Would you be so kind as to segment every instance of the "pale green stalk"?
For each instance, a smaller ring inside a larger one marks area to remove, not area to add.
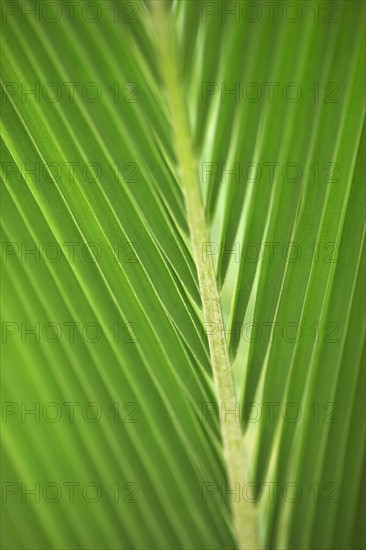
[[[221,330],[223,323],[221,307],[214,268],[211,256],[203,261],[202,244],[209,242],[209,233],[206,221],[198,175],[197,162],[192,147],[184,96],[184,90],[179,77],[169,18],[164,5],[164,0],[155,0],[151,3],[157,34],[158,48],[160,52],[162,69],[169,104],[171,111],[175,150],[185,198],[185,203],[192,247],[197,270],[205,324],[212,329],[207,331],[211,360],[218,403],[221,412],[221,404],[228,411],[235,411],[237,403],[226,341]],[[242,491],[243,485],[248,482],[245,464],[245,454],[242,447],[242,436],[239,421],[235,414],[227,414],[221,423],[221,430],[229,485],[228,490],[237,489],[237,494],[230,495],[237,542],[240,549],[254,550],[258,547],[254,506],[243,498]]]

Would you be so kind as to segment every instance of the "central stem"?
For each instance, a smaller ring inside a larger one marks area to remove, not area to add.
[[[158,36],[158,41],[167,94],[171,112],[176,155],[182,182],[191,241],[197,271],[205,325],[215,329],[207,331],[211,360],[218,403],[220,410],[236,411],[237,403],[226,341],[222,334],[223,320],[214,267],[211,256],[203,262],[202,244],[209,242],[209,233],[206,221],[199,179],[196,159],[193,150],[189,129],[183,88],[179,77],[174,45],[171,33],[169,17],[165,9],[164,0],[153,0],[151,4]],[[242,448],[242,436],[239,422],[235,414],[227,414],[221,424],[221,431],[229,485],[231,490],[237,490],[235,494],[231,494],[231,506],[238,546],[242,550],[253,550],[257,549],[256,525],[254,505],[242,498],[241,492],[242,484],[248,481],[245,463],[245,454]],[[240,501],[236,502],[236,494]]]

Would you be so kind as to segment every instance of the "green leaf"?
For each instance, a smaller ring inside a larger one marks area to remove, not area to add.
[[[2,546],[9,549],[129,549],[360,549],[364,547],[365,355],[364,283],[365,121],[365,5],[358,1],[282,3],[169,0],[97,2],[2,1],[2,286]]]

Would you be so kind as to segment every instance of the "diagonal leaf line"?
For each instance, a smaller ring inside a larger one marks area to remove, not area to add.
[[[157,0],[152,4],[153,16],[157,30],[157,49],[161,57],[167,95],[172,115],[172,126],[177,158],[184,188],[188,223],[201,293],[205,322],[214,326],[222,326],[222,314],[212,259],[205,264],[201,256],[201,244],[208,241],[208,233],[197,171],[197,166],[190,139],[186,109],[172,40],[169,17],[165,10],[164,1]],[[236,400],[232,376],[225,339],[209,331],[208,336],[213,371],[219,405],[229,406],[230,411],[235,408]],[[245,465],[241,445],[240,425],[230,416],[230,420],[221,423],[222,436],[229,481],[232,487],[246,477]],[[231,505],[236,534],[239,547],[253,549],[257,546],[254,507],[243,499],[238,502],[232,498]]]
[[[94,123],[86,115],[84,106],[77,100],[78,105],[85,118],[85,122],[91,127],[92,131],[101,147],[104,154],[109,161],[114,162],[109,157],[108,151],[101,136],[98,133],[98,131]],[[121,232],[126,235],[124,230],[109,199],[98,181],[98,186],[102,195],[113,213],[115,219]],[[72,128],[65,118],[65,113],[61,111],[60,115],[64,122],[69,132],[73,137],[76,149],[80,150],[80,146],[76,139]],[[141,266],[149,280],[154,292],[161,302],[161,297],[151,280],[150,276],[139,256],[138,251],[134,252],[140,261]],[[125,190],[134,206],[138,209],[138,207],[135,203],[134,199],[126,187]],[[163,301],[162,304],[170,321],[174,323],[174,320],[169,316],[166,308],[166,304]],[[155,247],[155,251],[161,259],[163,259],[158,248]],[[86,200],[89,205],[91,214],[96,217],[96,215],[90,206],[90,202]],[[181,295],[180,297],[184,310],[186,310],[186,306]],[[79,151],[86,161],[87,158],[83,151]],[[58,149],[62,152],[62,146],[58,141]],[[181,328],[177,326],[179,333],[183,336],[181,332]],[[19,37],[19,43],[23,43],[21,37]],[[27,51],[24,49],[24,55],[27,55]],[[40,69],[38,69],[38,73],[42,74]],[[96,220],[100,227],[100,222],[96,219]],[[173,278],[171,283],[175,284]],[[56,136],[52,136],[53,141]],[[49,51],[53,51],[50,47]],[[57,106],[57,110],[59,111],[59,107]],[[187,309],[188,316],[190,314]],[[11,56],[10,51],[8,56]],[[166,265],[165,260],[164,261],[164,265]],[[16,65],[15,59],[14,64]]]
[[[124,318],[122,311],[118,302],[114,297],[114,302],[122,318]],[[138,302],[140,306],[141,311],[143,311],[141,304],[139,302],[137,295],[134,293],[135,297]],[[185,390],[185,394],[189,399],[190,397],[189,393]],[[197,403],[196,405],[191,399],[193,407],[195,408],[197,407]],[[60,244],[62,243],[62,239],[57,239],[57,240]],[[199,415],[200,410],[198,407],[197,412]],[[144,316],[148,319],[145,311]],[[180,380],[178,379],[179,384],[182,385]],[[49,173],[50,177],[52,177],[52,173]],[[107,282],[104,283],[108,286],[109,289],[109,286]],[[87,242],[86,241],[83,237],[83,242]],[[173,366],[172,371],[174,374],[174,368]],[[80,283],[80,287],[82,287],[81,281]],[[134,291],[132,287],[131,289],[133,293]],[[151,374],[151,369],[148,369],[150,372]],[[42,162],[43,162],[43,158],[41,157]],[[80,228],[79,231],[82,235]],[[185,389],[184,386],[181,387]],[[103,279],[105,278],[102,275]],[[147,362],[144,363],[147,365]]]
[[[330,267],[327,278],[326,287],[324,292],[320,310],[320,320],[324,316],[331,293],[332,284],[334,276],[335,268]],[[310,382],[313,375],[314,377],[316,356],[321,352],[313,345],[310,362],[304,390],[304,402],[310,390]],[[313,259],[304,298],[300,321],[302,320],[307,304],[307,298],[309,294],[314,273],[317,267]],[[339,238],[342,232],[347,204],[347,197],[341,210],[340,222],[337,227],[337,238],[336,242],[339,242]],[[353,168],[347,178],[347,183],[345,187],[345,193],[349,194],[351,184],[352,180],[358,147],[354,150],[352,162]],[[333,162],[337,157],[338,151],[340,146],[342,134],[344,131],[344,124],[340,124],[335,146],[333,152]],[[348,94],[349,101],[345,105],[342,112],[342,118],[344,123],[348,106],[354,102],[353,98]],[[323,223],[326,213],[326,209],[323,209],[321,219],[318,226],[317,238],[319,238]],[[297,341],[294,345],[294,350],[292,356],[292,361],[289,372],[291,372],[293,368],[296,352],[298,348]],[[359,123],[357,143],[360,144],[363,117]],[[331,183],[329,183],[327,189],[327,193],[324,201],[327,206],[331,190]],[[357,64],[361,58],[354,60],[353,75],[357,74]],[[349,82],[349,89],[351,89],[354,80],[352,77]],[[302,436],[302,442],[304,445],[304,431],[298,435]],[[349,320],[349,309],[347,314]],[[298,462],[297,467],[301,468]]]
[[[157,377],[153,375],[146,357],[142,356],[145,367],[150,377],[160,394],[169,416],[172,420],[176,428],[176,431],[182,442],[185,451],[199,467],[200,471],[203,466],[203,463],[197,461],[197,457],[190,446],[188,436],[185,436],[182,432],[182,428],[174,410],[171,406],[165,392],[161,388]],[[160,441],[161,448],[167,455],[169,458],[169,450],[159,430],[157,430],[154,423],[147,418],[147,420],[151,425],[151,430],[155,433],[157,441]],[[187,500],[187,509],[191,509],[188,504],[189,500],[189,495],[186,490],[184,481],[182,476],[182,480],[180,484],[180,492],[182,496],[186,494]],[[134,387],[133,379],[126,369],[123,369],[125,375],[129,378],[131,386]],[[107,331],[106,333],[110,342],[112,350],[113,348],[112,337]],[[192,515],[195,522],[200,518],[199,514],[195,516],[192,509]],[[180,523],[180,518],[175,516],[176,521]],[[118,305],[118,308],[123,319],[124,317]],[[119,357],[115,354],[116,359],[120,363]],[[100,320],[100,314],[95,317]],[[135,391],[138,396],[138,392],[135,386]],[[57,239],[58,243],[63,240]],[[140,355],[143,353],[140,349]],[[148,460],[145,464],[149,464]],[[169,498],[168,493],[166,498]],[[167,463],[170,463],[168,459]],[[167,509],[170,509],[169,505]]]
[[[84,396],[97,403],[98,401],[95,391],[82,370],[78,368],[78,360],[70,350],[70,346],[65,345],[61,339],[63,351],[79,380],[84,392]],[[104,372],[103,366],[93,350],[84,345],[84,351],[91,357],[93,362],[101,376],[112,402],[118,402],[119,396],[115,388],[112,383]],[[106,439],[113,454],[116,464],[121,461],[120,451],[120,447],[108,424],[102,428],[100,424],[98,427],[102,430],[102,434]],[[70,394],[69,389],[65,383],[65,379],[62,372],[59,371],[58,364],[52,353],[46,353],[47,364],[52,365],[52,371],[60,388],[65,387],[65,396]],[[150,471],[151,479],[155,480],[154,475],[154,470],[151,468],[147,453],[144,446],[133,433],[126,433],[134,449],[141,455],[146,457],[145,463]],[[37,283],[34,279],[32,271],[25,266],[25,270],[35,295],[40,296],[40,302],[45,312],[51,311],[48,300],[42,298],[42,292]],[[100,454],[100,449],[91,446],[91,442],[83,430],[82,431],[76,423],[76,428],[78,431],[79,439],[88,450],[87,456],[90,457],[93,463],[98,464],[95,460],[95,454]],[[26,305],[28,313],[29,319],[32,319],[34,313],[28,296],[23,292],[22,287],[18,282],[15,272],[12,275],[12,281],[16,290],[16,295],[22,297],[22,303]],[[73,320],[78,318],[71,302],[66,299],[66,293],[59,289],[65,303],[67,302],[67,307],[73,314]],[[105,471],[101,466],[99,470],[104,478],[106,487],[111,480],[105,476]],[[128,462],[124,462],[123,471],[125,472],[132,471]],[[146,523],[155,529],[155,524],[150,522],[150,517],[146,511]],[[159,489],[160,482],[156,480],[156,488]],[[121,510],[120,515],[120,521],[124,517]],[[136,475],[132,474],[130,479],[135,479]],[[142,507],[145,508],[145,503],[142,503]],[[47,317],[52,320],[52,315]],[[22,219],[26,221],[25,215]],[[99,461],[100,467],[103,463]],[[58,281],[55,280],[58,287]],[[141,400],[142,396],[138,398]]]

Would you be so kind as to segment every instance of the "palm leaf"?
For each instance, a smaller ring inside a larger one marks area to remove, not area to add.
[[[364,170],[365,166],[364,3],[356,1],[286,3],[277,7],[259,2],[149,1],[80,3],[73,11],[61,0],[51,6],[28,0],[3,2],[2,125],[2,236],[3,240],[2,507],[4,548],[315,548],[363,549],[365,417],[364,402]]]

